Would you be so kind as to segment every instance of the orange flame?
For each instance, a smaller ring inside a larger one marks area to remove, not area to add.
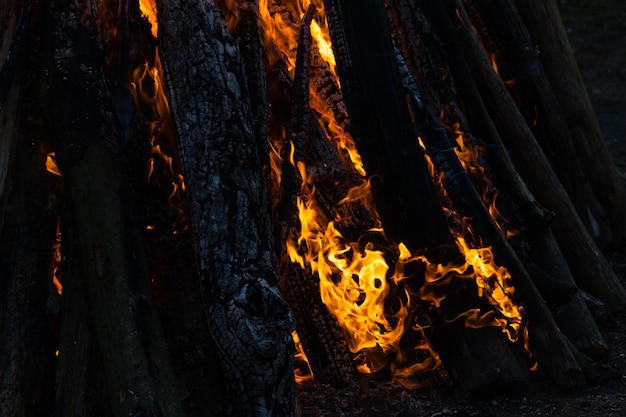
[[[302,344],[296,331],[292,331],[292,336],[294,343],[295,347],[294,366],[294,374],[296,383],[300,384],[315,379],[307,357],[304,351]]]

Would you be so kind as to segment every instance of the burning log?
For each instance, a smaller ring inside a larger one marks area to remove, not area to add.
[[[540,203],[557,214],[551,223],[551,227],[578,285],[582,288],[606,302],[612,312],[622,310],[626,304],[626,292],[613,272],[579,218],[567,194],[560,183],[530,129],[520,113],[499,76],[494,72],[491,63],[472,28],[468,17],[461,27],[467,50],[472,52],[468,61],[472,63],[478,76],[476,81],[501,136],[511,138],[506,144],[515,150],[515,157],[518,161],[518,170]],[[462,5],[457,3],[457,9],[462,10]]]
[[[399,93],[401,88],[389,32],[385,33],[385,12],[381,4],[355,5],[327,2],[326,6],[342,85],[355,135],[367,171],[372,175],[379,175],[385,180],[372,190],[386,231],[395,239],[408,242],[411,248],[433,247],[433,242],[454,248],[454,241],[446,224],[420,149],[403,96]],[[441,338],[435,345],[447,369],[462,389],[469,392],[482,390],[489,386],[525,379],[525,367],[497,333],[489,329],[474,333],[456,325],[447,325],[441,317],[433,320],[434,337]],[[418,123],[427,123],[428,134],[438,133],[440,129],[432,117],[420,112]],[[371,63],[364,45],[377,51],[378,59]],[[477,373],[477,363],[493,365],[494,373],[483,368]],[[485,352],[497,361],[479,360]],[[457,349],[443,340],[455,340]],[[379,209],[395,205],[393,212]],[[415,196],[425,197],[426,202],[415,200]],[[402,189],[392,188],[402,183]],[[456,251],[448,249],[448,256]],[[413,225],[418,221],[424,224]]]
[[[471,131],[483,138],[488,145],[484,155],[497,180],[499,205],[509,197],[518,209],[521,217],[516,223],[510,218],[505,222],[500,221],[499,228],[512,229],[507,223],[523,224],[524,232],[513,237],[513,240],[525,239],[527,243],[512,242],[517,255],[524,264],[543,297],[552,305],[556,302],[555,317],[558,324],[582,351],[595,357],[606,355],[606,345],[588,310],[583,303],[570,271],[549,229],[549,220],[552,214],[546,212],[536,201],[515,169],[493,124],[472,77],[451,24],[443,19],[433,26],[412,2],[411,13],[400,13],[405,3],[396,1],[389,9],[390,18],[398,27],[401,23],[403,28],[395,31],[397,45],[401,47],[413,74],[419,74],[420,85],[427,89],[431,104],[444,114],[452,112],[451,118],[457,117],[462,121],[463,129],[469,129],[469,121],[472,126]],[[445,102],[457,94],[450,80],[455,80],[457,85],[463,86],[457,93],[469,118],[464,118],[459,104],[450,105]],[[436,75],[443,67],[452,77],[441,78]],[[433,31],[437,28],[442,40],[437,39]],[[422,45],[422,51],[418,56],[417,44]],[[400,35],[411,33],[411,40]],[[568,323],[577,323],[574,327]],[[508,217],[515,213],[509,212]],[[414,58],[421,57],[419,61]]]
[[[280,262],[281,290],[292,307],[296,321],[296,328],[305,351],[313,374],[319,381],[337,386],[346,386],[356,378],[356,371],[342,332],[335,318],[329,313],[320,296],[319,279],[308,270],[293,262],[288,251],[287,244],[277,249]],[[306,187],[305,181],[310,181],[309,174],[296,167],[303,167],[306,150],[314,140],[328,143],[320,129],[311,129],[310,121],[314,117],[309,106],[309,72],[311,43],[310,24],[315,9],[311,5],[303,17],[299,33],[299,42],[291,99],[290,146],[284,145],[281,183],[282,187],[282,198],[276,210],[275,234],[278,242],[297,241],[297,227],[300,223],[298,216],[297,198],[301,190]],[[319,134],[312,135],[313,130]],[[303,305],[302,300],[309,301]]]

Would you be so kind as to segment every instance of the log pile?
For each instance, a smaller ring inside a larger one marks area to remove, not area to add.
[[[607,355],[608,347],[596,325],[598,309],[610,315],[626,308],[626,293],[599,249],[624,242],[626,193],[607,152],[563,32],[555,2],[501,0],[199,1],[49,1],[13,0],[0,13],[4,40],[0,57],[0,293],[3,299],[0,323],[0,414],[10,416],[50,415],[157,416],[227,415],[290,416],[296,413],[292,331],[297,331],[315,380],[340,387],[362,377],[365,397],[369,380],[393,378],[412,388],[445,382],[462,392],[486,394],[527,380],[536,371],[567,391],[578,388],[597,373],[593,362]],[[380,297],[379,309],[358,318]]]

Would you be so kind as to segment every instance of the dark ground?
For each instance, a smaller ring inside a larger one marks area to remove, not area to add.
[[[626,416],[626,315],[607,319],[598,324],[612,353],[600,365],[611,377],[601,383],[590,383],[581,391],[574,393],[564,393],[541,377],[535,382],[511,392],[490,398],[473,399],[464,397],[452,389],[437,386],[421,391],[408,391],[394,383],[370,384],[370,397],[364,400],[359,398],[357,385],[341,390],[312,383],[299,387],[299,397],[303,416],[388,417],[484,417],[560,416],[583,417],[598,416],[609,417]],[[561,12],[582,73],[608,144],[622,177],[626,180],[626,0],[560,0]],[[622,282],[626,285],[626,248],[617,248],[605,252]]]

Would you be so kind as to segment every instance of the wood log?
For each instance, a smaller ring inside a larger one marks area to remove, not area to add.
[[[539,58],[566,118],[567,123],[572,134],[571,139],[575,156],[579,160],[586,179],[590,182],[591,188],[609,216],[614,245],[623,242],[626,237],[626,220],[623,215],[626,205],[626,187],[621,179],[609,152],[607,145],[594,112],[559,13],[557,4],[555,0],[543,1],[515,1],[517,8],[531,36],[533,42],[540,50]]]
[[[576,333],[566,332],[578,341],[586,341],[575,345],[587,352],[593,351],[600,355],[606,351],[606,345],[588,309],[578,301],[570,301],[571,297],[580,298],[571,273],[548,227],[548,215],[538,204],[516,171],[489,116],[469,71],[459,43],[455,36],[451,25],[438,22],[433,26],[416,7],[411,7],[412,13],[400,13],[396,10],[407,7],[405,2],[394,2],[390,12],[397,21],[402,21],[403,32],[411,33],[412,42],[397,35],[399,46],[406,51],[415,50],[415,43],[428,46],[421,49],[422,58],[412,66],[425,83],[431,86],[454,80],[459,87],[456,93],[449,92],[447,98],[451,99],[458,93],[460,103],[464,103],[472,122],[471,130],[477,133],[481,133],[488,144],[486,153],[487,161],[497,168],[494,177],[498,180],[499,188],[498,201],[511,197],[520,209],[524,223],[524,231],[514,239],[524,241],[513,246],[518,257],[522,260],[532,279],[544,299],[562,304],[570,304],[569,317],[559,313],[557,323],[561,324],[568,320],[577,324]],[[421,67],[429,61],[428,54],[434,54],[445,61],[433,66],[446,69],[452,75],[441,81],[439,77],[426,77]],[[441,26],[441,30],[437,30],[441,37],[428,41],[424,38],[436,36],[429,31]],[[564,326],[569,330],[573,330],[573,326]],[[443,99],[436,99],[436,103],[441,103]],[[461,109],[457,104],[453,109]],[[437,48],[446,48],[438,52]],[[421,21],[422,25],[414,24]],[[581,337],[585,333],[587,337]]]
[[[479,17],[483,21],[496,48],[493,52],[497,61],[500,74],[503,78],[509,80],[509,87],[518,101],[522,112],[527,115],[527,123],[534,127],[533,132],[561,183],[567,192],[579,216],[600,247],[606,246],[611,240],[611,232],[610,221],[606,212],[600,203],[584,173],[564,112],[544,72],[529,34],[512,0],[466,2],[477,9]]]
[[[563,188],[524,119],[517,109],[506,87],[494,70],[475,33],[468,18],[461,24],[461,39],[468,53],[467,60],[476,75],[476,81],[485,102],[502,138],[508,138],[506,145],[514,151],[513,156],[519,172],[541,205],[557,213],[551,224],[554,234],[578,286],[605,301],[611,311],[621,311],[626,305],[626,292],[586,230]]]
[[[326,9],[342,88],[351,120],[352,130],[367,172],[381,177],[382,181],[373,190],[375,202],[379,210],[383,226],[392,239],[405,242],[414,250],[428,246],[441,248],[442,243],[448,245],[448,260],[451,252],[456,253],[452,237],[443,217],[432,181],[427,171],[423,154],[417,143],[417,134],[412,125],[402,88],[383,5],[377,2],[346,2],[326,1]],[[462,391],[478,392],[493,384],[510,382],[524,378],[525,369],[511,349],[494,328],[488,328],[476,333],[455,324],[450,325],[445,319],[435,317],[433,337],[436,346],[441,347],[443,364]],[[498,352],[496,366],[503,372],[475,372],[475,368],[486,365],[479,359],[486,345]],[[460,345],[444,346],[450,340],[459,341]],[[376,59],[372,60],[370,51],[376,51]],[[458,300],[451,292],[450,299]],[[416,201],[414,197],[419,195],[421,201]],[[394,210],[387,210],[391,204]]]
[[[2,308],[0,312],[0,355],[3,359],[0,369],[0,415],[20,417],[46,415],[55,405],[50,387],[53,380],[56,340],[50,325],[47,307],[49,294],[48,272],[58,217],[57,180],[45,170],[45,155],[41,151],[43,137],[40,128],[40,116],[34,106],[32,86],[28,90],[28,98],[24,98],[15,123],[20,126],[10,184],[11,190],[6,212],[7,220],[0,239],[0,292]]]
[[[182,415],[179,399],[174,387],[168,354],[163,343],[160,326],[151,295],[152,290],[147,272],[143,243],[135,217],[134,194],[125,177],[126,171],[117,141],[121,137],[103,74],[97,28],[87,19],[79,21],[85,10],[80,10],[71,2],[46,3],[42,17],[41,94],[41,101],[48,124],[53,148],[64,176],[69,208],[79,246],[80,271],[85,279],[98,345],[104,360],[108,401],[115,417],[143,413],[174,416]]]
[[[225,402],[229,407],[226,412],[233,415],[263,415],[290,416],[294,410],[292,318],[288,307],[277,291],[277,276],[272,260],[269,218],[263,195],[266,191],[251,123],[250,103],[243,94],[245,83],[239,50],[229,33],[219,10],[213,2],[189,2],[182,5],[177,2],[163,1],[158,3],[160,52],[164,66],[165,82],[178,139],[184,177],[187,185],[198,265],[210,330],[217,346],[225,377]]]
[[[297,53],[295,75],[291,90],[291,114],[289,146],[284,146],[281,185],[283,193],[281,201],[276,209],[275,236],[280,245],[276,249],[280,262],[280,289],[294,312],[297,330],[312,371],[317,381],[339,387],[347,386],[357,378],[356,369],[346,345],[344,336],[335,318],[331,315],[321,299],[319,277],[306,268],[292,261],[287,251],[287,241],[296,242],[300,223],[298,217],[297,198],[306,186],[303,182],[308,180],[292,164],[304,164],[311,142],[317,139],[326,140],[322,135],[311,135],[310,121],[314,116],[309,107],[309,75],[311,36],[309,27],[313,9],[309,8],[303,19],[299,33],[299,44]],[[289,156],[290,146],[295,147],[293,158]]]

